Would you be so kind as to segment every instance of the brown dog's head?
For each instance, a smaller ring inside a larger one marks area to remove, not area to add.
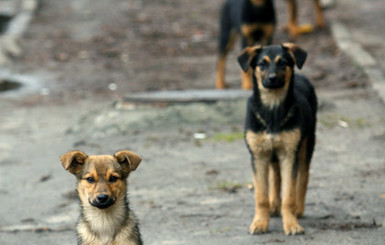
[[[141,157],[130,151],[120,151],[113,155],[106,155],[88,156],[83,152],[77,151],[73,151],[67,153],[60,157],[61,163],[66,170],[75,175],[78,181],[78,186],[77,186],[79,197],[83,205],[87,205],[89,204],[100,209],[104,209],[109,207],[114,204],[116,200],[125,198],[126,194],[126,179],[131,171],[134,171],[138,166],[141,161]]]
[[[307,56],[306,52],[292,43],[285,43],[281,45],[272,45],[264,47],[258,45],[256,46],[245,48],[241,55],[238,58],[238,62],[245,73],[250,67],[252,70],[254,87],[259,90],[259,92],[267,96],[265,99],[267,104],[275,103],[275,102],[279,103],[286,95],[287,90],[292,80],[295,65],[300,69],[302,68]]]

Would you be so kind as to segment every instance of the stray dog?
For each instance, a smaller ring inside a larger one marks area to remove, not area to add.
[[[295,0],[287,0],[288,5],[288,18],[289,16],[287,28],[292,39],[293,38],[294,38],[301,34],[313,31],[314,27],[311,25],[298,25],[297,22],[297,1]],[[325,21],[324,19],[322,7],[320,3],[320,0],[314,0],[315,7],[316,13],[316,17],[315,22],[317,27],[321,27],[321,28],[325,26]]]
[[[276,216],[282,213],[284,231],[287,235],[304,233],[304,229],[298,224],[297,217],[303,216],[305,198],[307,187],[310,163],[312,157],[315,141],[317,98],[313,87],[306,77],[294,73],[294,65],[301,69],[307,57],[307,53],[293,43],[286,43],[279,45],[247,47],[237,59],[244,72],[251,68],[253,81],[253,95],[248,99],[245,126],[245,140],[251,155],[255,196],[255,216],[249,229],[251,234],[263,233],[267,231],[270,217],[269,213]],[[280,193],[282,184],[282,206]]]
[[[219,49],[219,57],[217,67],[217,72],[216,89],[223,89],[228,87],[224,79],[227,55],[232,48],[237,36],[241,33],[242,39],[242,48],[243,48],[257,44],[266,45],[271,44],[275,28],[276,21],[273,0],[227,0],[222,8],[220,20]],[[251,75],[250,72],[242,72],[242,89],[252,89]]]
[[[142,245],[141,237],[135,216],[128,206],[127,193],[127,184],[126,179],[132,171],[136,169],[141,161],[141,157],[130,151],[120,151],[112,155],[105,155],[89,156],[82,152],[78,151],[74,151],[64,154],[60,159],[62,164],[65,169],[76,176],[77,180],[77,191],[79,196],[81,207],[81,214],[77,226],[78,245],[99,245],[116,244]]]

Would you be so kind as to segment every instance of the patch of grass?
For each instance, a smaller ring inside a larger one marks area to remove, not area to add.
[[[319,118],[318,121],[321,124],[327,128],[331,128],[337,125],[337,120],[335,116],[328,114],[330,115],[325,115]]]
[[[339,120],[347,122],[349,125],[350,126],[356,128],[361,128],[367,126],[371,125],[370,124],[369,122],[362,118],[352,118],[344,116],[341,116]]]
[[[231,133],[218,133],[212,137],[209,138],[210,140],[214,141],[218,141],[235,142],[233,141],[244,139],[244,134],[240,132],[235,132]]]
[[[215,189],[230,193],[236,193],[238,189],[242,188],[243,186],[242,184],[234,182],[224,181],[219,181],[221,182],[217,182],[217,183],[215,186],[211,187],[211,189]]]
[[[223,233],[229,232],[233,229],[230,227],[220,227],[222,228],[218,228],[210,231],[212,234]]]
[[[361,128],[365,127],[370,126],[369,122],[362,118],[353,118],[342,115],[334,114],[326,114],[328,115],[324,115],[318,119],[318,122],[324,126],[328,128],[334,128],[332,127],[338,126],[340,121],[345,122],[347,123],[348,127],[357,128]]]

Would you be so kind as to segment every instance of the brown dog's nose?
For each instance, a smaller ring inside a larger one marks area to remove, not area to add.
[[[101,194],[97,196],[97,200],[100,204],[104,204],[109,200],[109,196],[104,194]]]

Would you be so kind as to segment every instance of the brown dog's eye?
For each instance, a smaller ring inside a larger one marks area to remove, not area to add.
[[[113,182],[112,183],[117,181],[118,179],[119,178],[115,176],[111,176],[109,180],[109,182]]]
[[[90,177],[86,178],[87,182],[92,183],[96,182],[95,181],[94,178]]]

